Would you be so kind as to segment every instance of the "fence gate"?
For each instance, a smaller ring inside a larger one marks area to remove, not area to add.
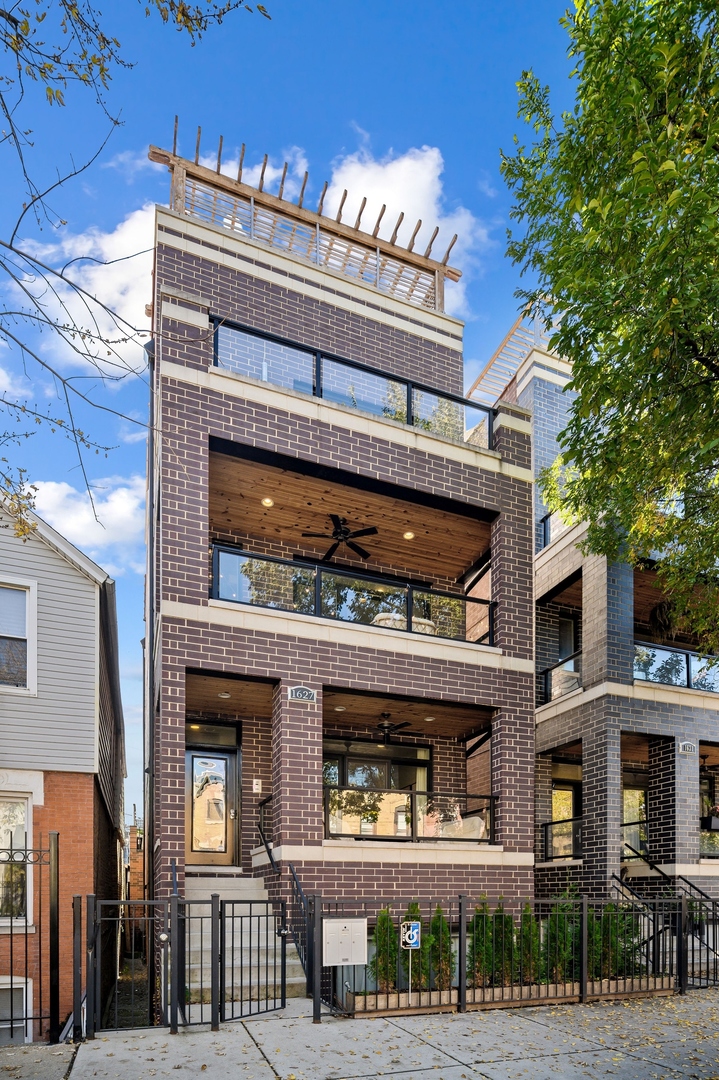
[[[40,836],[38,848],[27,848],[27,836],[23,845],[0,848],[0,915],[6,932],[0,935],[0,1045],[38,1041],[48,1038],[52,1044],[60,1040],[59,916],[58,893],[58,832],[51,832],[45,847]],[[14,830],[9,829],[11,843]]]
[[[223,900],[216,894],[205,901],[188,901],[174,895],[165,901],[100,901],[87,896],[87,1037],[99,1030],[168,1025],[174,1032],[181,1026],[209,1023],[214,1030],[222,1022],[283,1008],[286,1003],[286,911],[284,902]]]

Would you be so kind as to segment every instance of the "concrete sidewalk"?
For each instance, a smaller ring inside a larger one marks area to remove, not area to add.
[[[187,1029],[173,1037],[164,1029],[109,1034],[80,1046],[69,1080],[149,1080],[153,1078],[221,1080],[464,1080],[497,1080],[613,1077],[622,1080],[676,1080],[680,1078],[719,1079],[719,990],[694,991],[685,997],[645,999],[610,1004],[555,1006],[385,1019],[323,1019],[322,1025],[312,1025],[309,1002],[296,999],[281,1013],[224,1025],[218,1034],[205,1029]]]

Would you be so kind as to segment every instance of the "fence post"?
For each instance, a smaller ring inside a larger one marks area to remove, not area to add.
[[[72,905],[73,919],[73,1042],[77,1043],[82,1040],[82,943],[81,937],[82,925],[82,896],[73,894]]]
[[[586,1002],[587,998],[588,966],[588,899],[585,895],[580,898],[580,945],[579,968],[580,998],[580,1002]]]
[[[94,1039],[96,1026],[95,1003],[95,947],[96,943],[95,910],[95,895],[88,895],[86,899],[86,1036],[88,1040]]]
[[[226,989],[227,941],[227,904],[226,900],[221,900],[219,913],[220,925],[219,968],[219,1016],[221,1023],[226,1021]],[[234,969],[234,921],[234,905],[232,911],[231,937],[232,941],[231,956],[231,964]]]
[[[281,932],[280,936],[281,942],[281,1006],[284,1010],[286,1006],[286,972],[287,950],[287,937],[288,933],[287,922],[287,911],[286,900],[281,900]]]
[[[312,898],[313,908],[313,917],[312,921],[313,929],[313,1023],[317,1024],[321,1023],[321,987],[322,965],[322,899],[321,894],[314,894]]]
[[[178,1034],[179,975],[179,897],[174,893],[170,898],[170,1034]]]
[[[458,961],[458,1012],[466,1012],[467,980],[467,895],[459,895],[459,902]]]
[[[59,869],[58,864],[59,854],[58,831],[49,834],[49,951],[49,1042],[57,1045],[60,1037],[59,980]]]
[[[211,896],[211,1031],[219,1031],[220,993],[220,895],[214,892]]]
[[[679,919],[679,924],[677,936],[677,959],[679,986],[680,995],[686,994],[688,987],[688,911],[687,895],[681,895],[678,915]]]

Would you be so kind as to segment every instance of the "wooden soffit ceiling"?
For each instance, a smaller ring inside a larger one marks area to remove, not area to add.
[[[456,579],[466,572],[490,546],[490,525],[485,521],[351,487],[343,484],[213,452],[210,456],[210,491],[209,508],[211,529],[220,533],[229,530],[263,542],[276,541],[294,554],[320,559],[333,541],[305,539],[302,532],[331,533],[330,513],[346,518],[353,531],[375,525],[378,534],[357,540],[370,554],[370,559],[362,562],[343,546],[332,561],[377,570],[383,568],[400,570],[426,581],[442,577]],[[274,505],[266,509],[261,499],[272,498]],[[405,532],[414,532],[414,540],[404,539]]]
[[[250,717],[255,716],[268,718],[272,717],[273,684],[256,680],[210,675],[202,675],[188,672],[186,679],[186,713],[198,712],[215,714],[231,717]]]
[[[374,732],[382,718],[382,713],[390,713],[389,722],[398,724],[408,722],[409,726],[391,737],[398,740],[404,735],[428,737],[434,735],[441,735],[465,739],[490,726],[491,711],[477,706],[427,701],[325,689],[323,693],[323,717],[325,728],[358,727],[365,726]],[[345,711],[336,712],[338,707]]]

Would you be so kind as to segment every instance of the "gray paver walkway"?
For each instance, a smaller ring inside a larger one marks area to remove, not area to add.
[[[23,1045],[0,1046],[0,1080],[63,1080],[68,1075],[75,1052],[74,1045],[65,1044],[51,1046],[43,1043]]]
[[[292,1000],[284,1012],[225,1025],[219,1033],[193,1028],[171,1037],[166,1030],[110,1033],[80,1047],[69,1080],[198,1080],[339,1080],[599,1080],[606,1077],[615,1080],[719,1080],[719,990],[695,991],[685,997],[645,999],[604,1004],[539,1007],[454,1014],[349,1020],[325,1017],[321,1025],[312,1025],[309,1002]]]

